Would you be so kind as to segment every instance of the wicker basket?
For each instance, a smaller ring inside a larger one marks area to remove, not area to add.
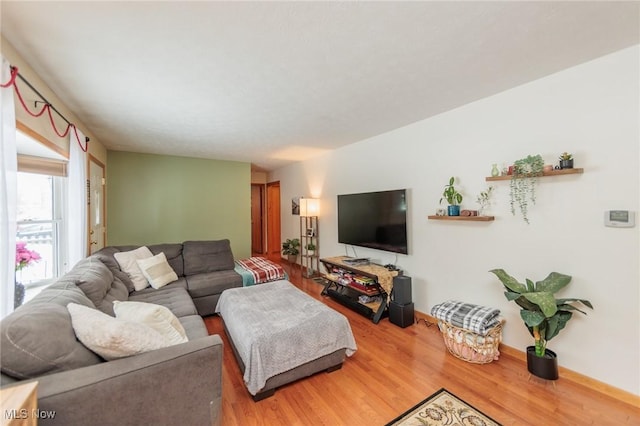
[[[486,364],[498,359],[499,355],[499,345],[502,339],[502,328],[504,324],[504,319],[484,336],[479,335],[470,331],[452,325],[444,321],[438,320],[438,327],[442,333],[445,344],[450,353],[458,358],[471,363],[482,364]]]

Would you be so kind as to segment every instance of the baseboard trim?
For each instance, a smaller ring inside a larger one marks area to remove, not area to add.
[[[559,370],[561,378],[565,379],[586,387],[595,391],[632,405],[640,406],[640,397],[627,391],[618,388],[561,366],[560,365]],[[526,354],[525,352],[501,343],[500,348],[501,354],[521,361],[526,369]],[[431,324],[437,325],[437,319],[429,315],[415,310],[415,314],[416,321],[423,320]]]

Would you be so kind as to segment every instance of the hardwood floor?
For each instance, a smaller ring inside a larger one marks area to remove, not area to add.
[[[310,279],[303,278],[298,267],[287,267],[292,282],[307,293],[343,314],[349,319],[359,350],[344,362],[342,369],[329,373],[323,372],[277,389],[275,395],[259,402],[254,402],[245,388],[239,369],[223,330],[220,318],[215,316],[205,318],[209,333],[222,335],[224,343],[222,426],[247,425],[383,425],[443,387],[504,425],[640,425],[640,410],[635,397],[626,402],[596,391],[563,377],[553,383],[529,377],[524,360],[502,353],[500,360],[484,365],[469,364],[456,358],[447,352],[437,325],[428,326],[424,320],[403,329],[392,324],[385,318],[377,325],[330,299],[320,295],[322,286]]]

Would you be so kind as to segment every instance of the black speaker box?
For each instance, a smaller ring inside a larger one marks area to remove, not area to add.
[[[391,295],[391,300],[401,305],[412,303],[412,299],[411,278],[407,276],[397,276],[393,278],[393,285]]]
[[[414,319],[414,304],[410,303],[401,305],[393,301],[391,301],[389,305],[389,318],[390,322],[400,327],[405,328],[413,323]]]

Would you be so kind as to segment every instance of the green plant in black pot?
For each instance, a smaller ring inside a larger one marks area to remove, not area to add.
[[[282,243],[282,254],[287,255],[289,262],[294,263],[296,260],[299,253],[300,242],[299,239],[295,238],[293,239],[288,239]]]
[[[562,169],[569,169],[573,168],[573,155],[567,152],[564,152],[560,155],[559,160],[559,167]]]
[[[460,209],[459,205],[462,203],[463,197],[461,193],[454,187],[455,178],[451,177],[443,192],[440,201],[440,205],[443,200],[447,200],[448,204],[448,216],[459,216]]]
[[[548,341],[558,335],[572,317],[573,312],[579,312],[586,315],[586,313],[578,308],[575,304],[581,304],[593,309],[592,305],[588,300],[573,298],[556,298],[555,293],[568,285],[573,277],[552,271],[544,280],[535,283],[526,278],[526,283],[521,283],[501,269],[495,269],[490,271],[495,274],[502,283],[506,290],[504,294],[507,300],[513,301],[521,308],[520,315],[530,333],[533,337],[535,344],[532,352],[539,358],[552,355],[555,362],[555,353],[546,349]],[[529,366],[529,371],[536,374],[535,368]],[[543,377],[546,378],[557,378],[557,363],[555,377]]]
[[[516,215],[516,205],[527,224],[529,223],[528,212],[529,202],[535,203],[535,189],[537,182],[537,177],[543,175],[544,161],[540,155],[533,156],[529,155],[527,157],[515,161],[513,165],[513,173],[510,182],[510,202],[512,215]]]

